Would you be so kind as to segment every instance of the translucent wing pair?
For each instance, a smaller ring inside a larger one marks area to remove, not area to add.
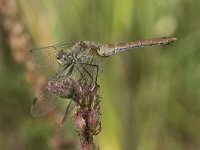
[[[67,78],[69,78],[77,81],[78,80],[82,78],[87,81],[91,81],[92,80],[99,75],[100,71],[101,72],[105,62],[106,58],[99,56],[94,53],[90,53],[89,50],[86,54],[86,49],[82,48],[81,51],[79,49],[79,57],[84,57],[84,59],[81,59],[81,63],[77,63],[71,72],[69,67],[69,69],[64,66],[62,66],[58,63],[57,58],[59,52],[61,51],[65,51],[71,53],[78,51],[74,48],[77,43],[73,42],[75,43],[70,42],[70,43],[59,44],[57,45],[39,48],[33,49],[30,51],[30,55],[29,57],[30,59],[35,65],[37,72],[48,80],[44,86],[34,100],[31,109],[31,113],[34,117],[38,117],[42,116],[46,114],[50,111],[55,108],[55,106],[62,102],[66,99],[69,99],[69,97],[64,97],[64,98],[57,93],[53,92],[49,90],[49,82],[53,81],[60,85],[62,85]],[[71,111],[75,105],[72,101],[69,101],[63,120],[64,123],[64,121]],[[98,66],[99,70],[99,72],[97,72],[95,67],[93,67],[94,65]],[[70,72],[69,76],[66,75]]]

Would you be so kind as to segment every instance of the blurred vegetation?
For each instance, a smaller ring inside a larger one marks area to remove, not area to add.
[[[86,40],[93,41],[97,43],[115,43],[157,37],[173,36],[178,38],[177,43],[167,46],[162,46],[146,48],[134,49],[112,57],[108,62],[103,73],[99,79],[103,98],[102,103],[102,131],[96,140],[102,150],[196,150],[200,150],[200,56],[200,15],[199,11],[200,5],[200,0],[150,0],[97,0],[74,1],[56,0],[37,0],[33,1],[29,0],[18,1],[18,14],[31,37],[36,47],[46,46],[66,41],[73,41]],[[49,141],[54,135],[54,133],[51,121],[45,118],[37,119],[32,118],[29,112],[34,93],[32,90],[25,77],[25,70],[23,64],[18,64],[14,59],[10,49],[9,36],[3,25],[3,18],[0,14],[0,108],[0,149],[12,150],[16,149],[27,150],[36,149],[38,150],[53,149]],[[65,125],[64,128],[66,134],[76,134],[73,128],[66,129],[70,125]],[[71,137],[76,139],[75,135]]]

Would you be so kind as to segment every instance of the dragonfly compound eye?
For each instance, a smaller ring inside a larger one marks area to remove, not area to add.
[[[60,64],[63,64],[64,60],[65,62],[67,58],[67,53],[62,50],[58,52],[57,59]]]

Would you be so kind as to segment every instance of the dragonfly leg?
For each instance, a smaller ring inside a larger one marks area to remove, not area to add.
[[[74,69],[74,65],[72,65],[68,72],[67,71],[66,77],[69,77],[72,73]]]
[[[86,68],[82,65],[81,66],[86,73],[88,74],[92,81],[93,81],[93,77]]]
[[[70,100],[69,104],[67,106],[63,119],[61,123],[61,127],[62,126],[64,122],[70,113],[72,111],[69,110],[72,103],[72,100]]]
[[[59,68],[58,73],[55,75],[57,75],[57,79],[61,77],[65,77],[65,76],[65,75],[63,75],[60,73],[65,71],[63,70],[65,70],[69,67],[71,67],[69,66],[73,63],[71,63],[67,65],[62,69],[63,68]],[[66,75],[66,76],[67,77],[69,77],[73,71],[74,67],[75,66],[72,66]]]
[[[82,64],[93,67],[97,68],[96,69],[95,83],[97,83],[97,79],[99,71],[99,66],[94,64],[82,63],[80,64]]]
[[[85,78],[83,74],[83,71],[82,73],[80,69],[77,65],[77,68],[79,72],[81,77],[76,81],[78,82],[84,78]]]

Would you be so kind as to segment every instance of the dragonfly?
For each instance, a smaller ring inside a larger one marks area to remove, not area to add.
[[[114,44],[96,44],[93,42],[87,41],[69,42],[30,50],[30,59],[35,65],[36,69],[43,75],[49,77],[48,81],[41,90],[39,94],[35,98],[31,107],[31,112],[32,116],[37,117],[43,116],[53,109],[61,102],[67,99],[70,99],[73,92],[73,88],[75,84],[81,81],[85,81],[89,84],[97,84],[97,79],[104,67],[106,61],[109,57],[124,51],[131,49],[149,46],[158,45],[167,45],[173,43],[178,39],[170,37],[165,37],[163,38],[157,38],[141,40],[131,42]],[[62,122],[63,123],[73,108],[75,106],[71,99],[67,106]]]

